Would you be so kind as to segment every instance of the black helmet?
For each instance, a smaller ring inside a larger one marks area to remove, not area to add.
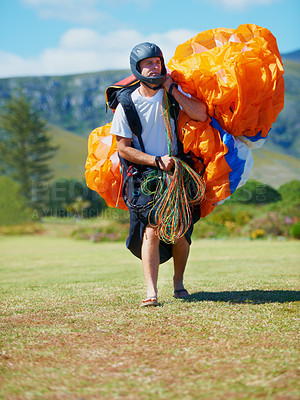
[[[166,70],[164,62],[163,54],[160,48],[154,43],[145,42],[137,45],[132,49],[130,56],[130,62],[131,70],[135,77],[145,84],[149,87],[151,87],[146,84],[154,84],[159,86],[151,88],[155,90],[161,87],[164,80],[166,74]],[[158,57],[161,59],[161,63],[162,67],[160,76],[150,77],[146,77],[141,74],[140,66],[140,62],[145,59],[151,57]]]

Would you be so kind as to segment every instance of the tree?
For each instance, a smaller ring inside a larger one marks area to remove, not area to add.
[[[33,109],[31,102],[28,100],[23,91],[20,90],[7,101],[0,113],[0,141],[1,171],[10,176],[20,184],[21,193],[26,200],[26,205],[36,209],[40,211],[43,206],[43,195],[39,194],[35,196],[34,189],[48,182],[51,177],[51,171],[49,167],[48,162],[53,156],[57,148],[51,144],[51,140],[46,131],[46,123],[41,117],[39,112]],[[40,190],[35,193],[42,193]]]
[[[277,190],[270,186],[261,182],[249,179],[245,185],[237,189],[231,197],[230,202],[244,203],[251,204],[264,204],[276,202],[281,200],[281,194]]]

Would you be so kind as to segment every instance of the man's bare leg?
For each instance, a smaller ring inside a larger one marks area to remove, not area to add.
[[[156,233],[156,229],[148,225],[145,230],[143,238],[142,249],[142,261],[147,293],[147,298],[153,297],[157,297],[157,287],[159,264],[160,260],[159,251],[159,239]]]
[[[173,249],[174,271],[173,282],[174,284],[174,290],[183,290],[184,286],[183,282],[184,274],[188,258],[190,246],[185,237],[180,238],[177,243],[173,245]]]

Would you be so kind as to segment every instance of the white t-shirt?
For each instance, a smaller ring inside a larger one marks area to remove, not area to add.
[[[152,97],[143,97],[137,88],[131,95],[133,101],[141,121],[142,127],[142,138],[146,153],[152,155],[162,156],[168,154],[168,148],[166,134],[166,129],[162,111],[163,89],[161,89]],[[133,134],[127,122],[127,119],[122,106],[119,104],[115,111],[110,132],[115,135],[126,138],[132,138],[133,146],[137,149],[141,150],[141,148],[137,136]],[[173,134],[173,154],[177,155],[177,142],[175,133],[175,125],[173,119],[171,119],[171,123]]]

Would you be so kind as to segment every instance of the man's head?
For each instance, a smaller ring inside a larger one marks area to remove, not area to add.
[[[166,70],[165,66],[162,52],[157,45],[152,43],[145,42],[139,44],[135,46],[131,52],[130,57],[130,64],[132,72],[134,76],[149,87],[155,90],[161,87],[164,80],[166,74]],[[160,63],[160,70],[158,74],[158,69]],[[147,85],[155,85],[155,87]],[[147,70],[146,72],[145,67]]]

